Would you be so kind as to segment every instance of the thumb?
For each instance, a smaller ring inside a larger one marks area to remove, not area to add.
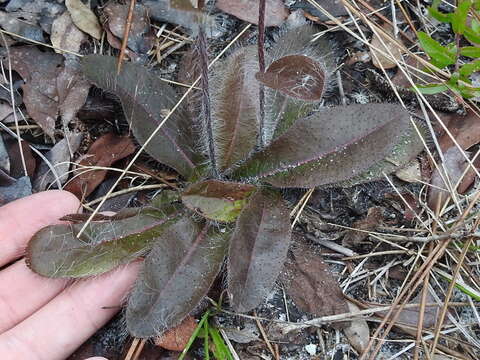
[[[95,356],[97,357],[92,357],[84,360],[109,360],[104,357],[101,357]]]

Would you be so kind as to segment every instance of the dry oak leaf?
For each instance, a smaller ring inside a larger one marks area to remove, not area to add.
[[[38,48],[31,46],[23,46],[10,48],[10,56],[12,69],[19,73],[26,83],[22,85],[23,93],[23,99],[28,113],[47,135],[53,138],[58,109],[57,96],[58,96],[56,82],[59,67],[60,67],[64,58],[60,55],[48,52],[42,52]]]
[[[128,46],[133,52],[145,54],[153,47],[154,41],[154,37],[150,30],[150,21],[147,13],[147,9],[145,6],[137,4],[134,9],[131,26],[128,38]],[[126,21],[129,10],[129,5],[123,5],[111,2],[104,8],[104,12],[108,20],[108,25],[109,29],[114,36],[119,39],[123,39]]]
[[[91,9],[80,0],[65,0],[65,4],[71,16],[74,23],[79,29],[95,38],[95,39],[100,40],[102,32],[100,24],[96,16]]]
[[[302,310],[319,317],[344,313],[349,312],[348,305],[343,295],[337,280],[333,275],[328,266],[322,259],[320,255],[315,253],[312,249],[306,245],[298,244],[297,241],[295,246],[292,250],[293,256],[293,261],[289,261],[285,264],[286,272],[285,279],[287,292],[297,306]],[[349,325],[349,322],[333,323],[333,327],[343,328]]]
[[[216,5],[219,9],[242,20],[255,24],[258,24],[259,14],[259,0],[217,0]],[[266,0],[265,15],[265,26],[269,27],[272,26],[280,26],[285,20],[288,17],[289,13],[282,0]]]
[[[125,136],[120,136],[110,133],[101,137],[94,142],[83,159],[79,163],[80,167],[75,173],[71,181],[66,185],[64,189],[71,192],[81,199],[89,195],[104,179],[108,170],[93,170],[85,168],[94,166],[103,167],[109,167],[115,162],[124,158],[132,154],[135,150],[135,146],[130,138]]]
[[[445,117],[448,122],[447,128],[448,128],[452,136],[463,150],[466,150],[472,146],[480,142],[480,117],[470,110],[467,110],[467,114],[463,117],[457,114],[445,114]],[[454,145],[452,138],[446,133],[439,138],[439,143],[440,147],[444,152]],[[440,118],[444,121],[444,115]]]
[[[85,33],[79,30],[77,26],[73,22],[70,13],[67,11],[53,21],[52,27],[51,40],[52,44],[56,49],[54,50],[58,53],[62,53],[61,49],[73,52],[77,52],[80,50],[81,44],[87,40],[87,37]]]
[[[196,328],[197,324],[195,320],[192,316],[187,316],[181,323],[175,327],[167,331],[160,336],[155,339],[155,344],[165,349],[173,351],[183,351]]]
[[[462,153],[456,146],[453,146],[443,153],[445,162],[439,164],[437,168],[433,171],[430,183],[431,185],[428,196],[428,205],[434,212],[438,209],[441,210],[450,197],[448,182],[453,186],[454,188],[459,181],[459,184],[455,191],[461,194],[466,192],[475,179],[476,175],[473,169],[470,168],[466,171],[469,165],[465,157]],[[474,167],[479,168],[480,158],[477,157],[476,161],[474,161]],[[462,176],[466,170],[465,174],[462,178]],[[467,152],[466,156],[470,155]]]

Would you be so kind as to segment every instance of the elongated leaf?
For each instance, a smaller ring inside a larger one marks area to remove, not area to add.
[[[394,146],[388,155],[383,159],[375,163],[367,169],[361,172],[355,176],[345,181],[335,184],[337,186],[343,186],[347,187],[375,180],[385,179],[384,174],[388,174],[392,173],[406,165],[424,150],[424,144],[416,129],[411,125],[402,135],[399,141]],[[428,143],[429,135],[427,128],[419,122],[415,122],[417,128],[424,140]]]
[[[179,213],[178,206],[165,207],[163,212],[152,207],[144,210],[137,209],[136,215],[120,220],[115,219],[98,222],[92,222],[78,239],[77,236],[84,223],[54,225],[43,228],[33,236],[28,245],[26,255],[26,261],[29,267],[38,274],[49,277],[72,277],[76,278],[100,274],[133,260],[144,254],[155,240],[164,230],[178,219]]]
[[[466,26],[466,22],[469,10],[472,5],[471,1],[469,0],[464,0],[460,2],[459,3],[451,19],[451,23],[453,31],[457,34],[462,34],[465,30]]]
[[[235,310],[241,312],[249,311],[261,303],[271,290],[283,266],[291,239],[291,231],[288,210],[280,193],[265,190],[261,190],[254,194],[238,218],[236,227],[230,242],[228,261],[228,289],[232,305]]]
[[[480,56],[480,48],[473,46],[465,46],[460,49],[460,54],[463,56],[465,56],[473,58],[479,58]]]
[[[182,195],[183,203],[189,208],[207,218],[214,220],[225,222],[234,222],[240,213],[240,212],[247,202],[250,195],[255,191],[256,187],[252,185],[239,183],[228,182],[224,182],[216,180],[209,180],[197,183],[189,187]]]
[[[131,126],[136,138],[142,145],[160,124],[165,116],[177,103],[177,95],[173,89],[143,67],[137,64],[127,63],[123,65],[121,74],[117,76],[116,71],[117,58],[113,57],[94,55],[82,57],[82,66],[86,77],[98,86],[118,96],[122,104],[125,115]],[[199,156],[195,155],[194,136],[192,132],[192,125],[184,109],[181,105],[161,128],[157,135],[146,147],[146,151],[157,160],[173,168],[186,177],[191,174],[195,166],[200,161]]]
[[[451,51],[446,47],[443,46],[424,32],[418,32],[417,34],[420,44],[423,49],[430,57],[433,64],[439,68],[454,64],[456,60],[455,51]]]
[[[178,324],[196,307],[206,294],[219,271],[225,255],[228,242],[224,234],[217,233],[207,225],[196,224],[192,219],[185,217],[165,231],[146,258],[143,271],[129,299],[126,315],[128,331],[134,336],[140,338],[146,338],[157,335]]]
[[[325,69],[322,63],[316,61],[310,57],[302,55],[289,55],[279,59],[270,64],[264,73],[258,72],[255,77],[265,85],[281,92],[285,95],[307,101],[319,101],[322,97],[326,86],[325,81]]]
[[[444,84],[438,83],[433,83],[435,84],[420,85],[418,84],[416,85],[419,91],[423,94],[427,94],[431,95],[446,91],[448,90],[448,86]]]
[[[277,187],[313,187],[336,183],[350,179],[358,175],[386,157],[410,127],[410,116],[401,106],[390,104],[366,104],[324,109],[307,118],[300,119],[263,151],[257,153],[232,175],[236,177],[248,177],[259,178]]]
[[[256,49],[252,47],[246,47],[238,50],[229,57],[213,71],[213,76],[211,82],[212,116],[215,150],[217,157],[219,169],[223,171],[231,167],[240,161],[244,160],[253,150],[257,141],[259,121],[258,117],[259,111],[259,85],[255,78],[255,74],[258,70],[258,61],[256,55]]]

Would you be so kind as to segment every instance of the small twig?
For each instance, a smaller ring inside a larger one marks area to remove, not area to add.
[[[305,234],[305,238],[306,237],[310,240],[325,247],[335,251],[348,257],[352,257],[358,254],[355,253],[355,252],[338,244],[334,242],[329,240],[319,239],[316,237],[310,234]]]
[[[336,74],[339,91],[343,107],[344,106],[348,105],[347,104],[343,86],[340,70],[337,70]]]
[[[117,75],[120,74],[122,63],[125,56],[125,53],[127,48],[129,35],[131,29],[134,10],[136,2],[136,0],[130,0],[130,4],[126,21],[120,52],[117,65]]]
[[[135,353],[135,351],[139,345],[139,344],[141,340],[142,339],[134,338],[126,355],[124,359],[125,360],[133,360],[133,357]]]
[[[22,166],[24,171],[24,175],[28,177],[28,173],[22,145],[22,140],[20,135],[19,124],[17,114],[15,107],[15,100],[13,86],[12,68],[11,63],[10,50],[7,42],[5,37],[3,33],[0,33],[6,50],[8,63],[9,84],[9,88],[10,98],[14,119],[16,131],[18,145],[21,158]]]
[[[32,150],[34,152],[45,162],[49,169],[55,177],[55,181],[58,188],[58,189],[62,189],[62,185],[60,181],[60,177],[51,163],[42,153],[33,146],[29,144],[29,146]],[[13,137],[16,139],[20,139],[19,138],[15,132],[14,132],[4,124],[0,121],[0,127]]]
[[[254,311],[255,319],[257,326],[269,350],[273,356],[274,358],[278,360],[278,358],[271,344],[263,327],[257,315],[256,311]]]

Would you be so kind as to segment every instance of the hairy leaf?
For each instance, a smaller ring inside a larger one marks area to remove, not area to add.
[[[273,64],[283,58],[295,56],[308,57],[312,63],[318,64],[324,71],[323,85],[327,84],[329,74],[335,67],[334,60],[332,54],[333,51],[329,43],[326,39],[322,38],[317,39],[313,45],[312,40],[314,36],[318,31],[315,27],[308,25],[302,25],[291,29],[280,36],[277,41],[267,53],[267,64]],[[266,133],[263,141],[268,144],[272,139],[278,137],[298,119],[309,115],[312,111],[316,103],[311,101],[305,101],[286,95],[281,91],[267,87],[266,92],[265,127]]]
[[[71,277],[75,278],[96,275],[108,271],[119,265],[127,263],[144,254],[165,229],[178,219],[179,211],[178,206],[168,206],[160,210],[155,208],[137,209],[135,215],[121,220],[117,218],[107,221],[92,221],[79,238],[77,236],[84,223],[54,225],[43,228],[34,235],[27,246],[26,261],[29,267],[38,274],[49,277]]]
[[[252,185],[239,183],[218,181],[219,180],[208,180],[194,184],[189,187],[182,195],[183,203],[189,208],[199,213],[205,217],[214,220],[225,222],[231,222],[235,221],[242,209],[248,201],[248,197],[253,193],[256,187]]]
[[[389,174],[394,172],[400,168],[406,165],[420,153],[424,150],[424,144],[417,131],[412,124],[411,124],[406,131],[402,133],[401,137],[398,142],[394,145],[391,151],[385,157],[357,175],[343,182],[337,183],[336,185],[347,187],[376,180],[385,179],[384,174]],[[415,123],[418,130],[427,143],[429,138],[428,131],[425,126],[416,121]]]
[[[230,242],[228,262],[228,288],[233,308],[240,312],[247,312],[259,305],[271,290],[283,266],[291,239],[291,231],[288,210],[280,193],[264,190],[258,190],[252,197],[238,218],[236,227]]]
[[[301,119],[291,126],[286,132],[265,149],[257,153],[232,175],[236,176],[260,178],[275,186],[282,187],[313,187],[341,182],[352,178],[371,167],[391,153],[395,145],[399,143],[404,133],[408,130],[410,125],[409,114],[401,106],[389,104],[367,104],[323,109],[309,117]]]
[[[251,153],[255,146],[258,134],[259,118],[259,85],[254,76],[258,69],[258,63],[255,47],[250,46],[238,50],[230,56],[214,70],[210,88],[212,101],[212,122],[214,134],[214,144],[219,168],[222,172],[243,160]]]
[[[90,55],[82,58],[83,69],[86,76],[98,86],[117,95],[120,99],[126,116],[138,141],[143,144],[161,123],[166,115],[175,105],[177,101],[177,95],[173,89],[143,67],[136,64],[127,63],[123,65],[121,74],[117,76],[116,71],[117,58],[113,57],[94,55]],[[199,159],[195,154],[194,143],[195,137],[192,133],[192,125],[182,106],[180,106],[161,128],[157,135],[146,147],[146,151],[158,161],[172,167],[184,176],[190,175]]]
[[[196,307],[203,298],[213,282],[219,271],[226,252],[227,240],[225,236],[211,229],[209,225],[195,223],[191,218],[185,217],[164,232],[145,260],[144,269],[129,299],[126,315],[128,331],[134,336],[140,338],[147,338],[157,335],[178,324]]]
[[[307,101],[318,101],[322,98],[325,88],[325,69],[322,64],[309,57],[302,55],[289,55],[279,59],[270,64],[264,73],[260,72],[256,74],[256,78],[265,85],[282,93],[289,96]]]

